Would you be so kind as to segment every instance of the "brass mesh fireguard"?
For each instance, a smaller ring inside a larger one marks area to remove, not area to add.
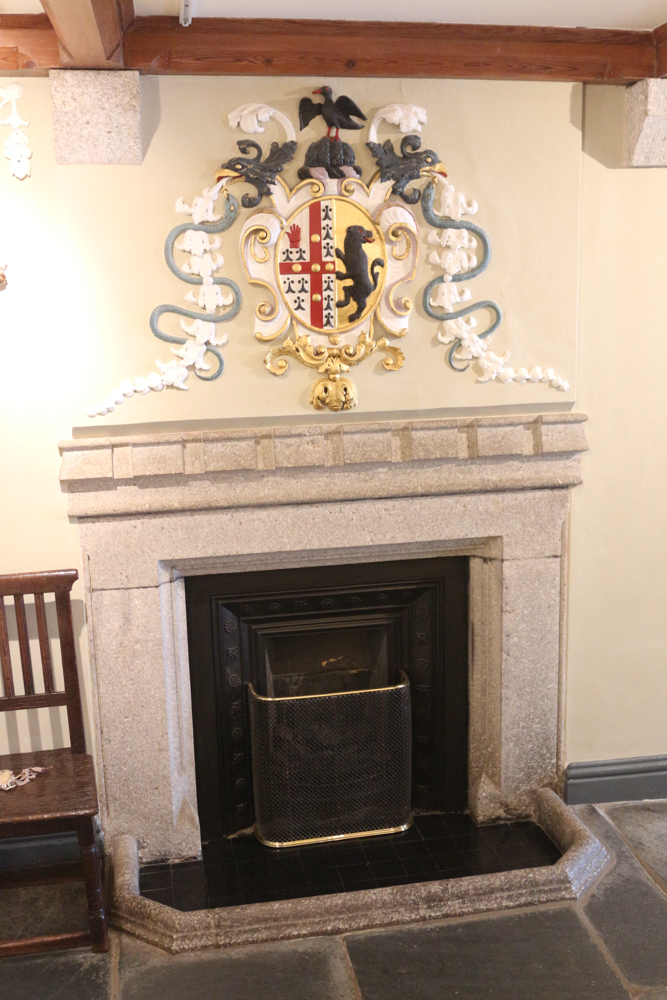
[[[403,673],[403,682],[397,686],[360,691],[281,698],[263,698],[249,685],[250,725],[254,795],[257,837],[265,844],[276,847],[393,832],[406,829],[411,824],[411,714],[409,681]]]

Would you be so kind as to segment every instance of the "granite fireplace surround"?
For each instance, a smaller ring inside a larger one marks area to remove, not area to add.
[[[583,416],[574,414],[535,415],[226,430],[70,440],[61,444],[61,482],[79,529],[83,554],[101,819],[116,871],[112,922],[171,951],[331,932],[579,896],[608,860],[605,850],[554,794],[562,774],[564,628],[569,489],[581,482],[581,454],[586,448]],[[566,853],[554,867],[191,913],[180,913],[138,895],[138,861],[200,855],[183,578],[193,575],[451,555],[470,557],[470,666],[469,805],[475,819],[534,816]]]

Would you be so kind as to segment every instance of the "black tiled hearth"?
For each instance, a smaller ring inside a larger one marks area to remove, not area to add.
[[[251,835],[204,844],[202,861],[150,864],[140,870],[141,895],[184,911],[320,895],[551,865],[560,858],[561,853],[538,826],[529,822],[504,823],[478,828],[467,814],[418,815],[411,829],[401,834],[336,842],[297,848],[274,849],[263,846]]]

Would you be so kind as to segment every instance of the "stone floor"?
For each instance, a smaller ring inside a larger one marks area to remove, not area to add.
[[[289,1000],[489,1000],[667,1000],[667,801],[575,807],[580,816],[609,848],[615,861],[580,901],[362,933],[172,956],[124,935],[113,934],[110,954],[100,957],[84,951],[0,960],[0,997],[19,1000]]]

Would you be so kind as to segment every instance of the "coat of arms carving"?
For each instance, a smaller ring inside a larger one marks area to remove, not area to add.
[[[224,365],[219,349],[228,338],[217,330],[238,316],[243,300],[239,284],[224,276],[221,233],[240,227],[239,243],[246,279],[264,292],[254,314],[254,335],[262,344],[272,344],[263,358],[268,371],[283,376],[292,361],[307,366],[317,375],[309,397],[315,409],[348,410],[358,403],[352,369],[376,353],[387,371],[399,371],[406,358],[398,344],[407,333],[416,300],[410,286],[416,275],[421,241],[432,245],[427,258],[439,273],[420,291],[424,314],[441,324],[437,339],[449,347],[447,359],[453,371],[465,371],[473,361],[481,371],[478,381],[549,382],[554,388],[567,389],[567,382],[548,368],[511,369],[508,352],[499,357],[489,349],[489,338],[503,320],[500,306],[489,300],[466,304],[472,294],[460,284],[478,276],[490,262],[490,243],[483,229],[465,217],[475,214],[478,206],[454,188],[437,153],[423,148],[419,132],[427,117],[424,108],[398,103],[376,110],[369,125],[362,109],[348,96],[335,97],[327,85],[314,92],[322,101],[303,96],[298,107],[300,129],[321,116],[328,132],[300,152],[295,130],[288,116],[267,105],[249,103],[228,114],[230,124],[249,134],[261,133],[271,117],[285,129],[288,138],[281,144],[272,141],[267,155],[255,139],[238,140],[238,153],[222,164],[212,185],[188,205],[181,197],[175,208],[192,219],[174,228],[166,239],[165,258],[172,272],[191,286],[184,298],[199,310],[163,304],[154,309],[149,322],[155,337],[172,344],[173,358],[145,377],[125,381],[88,414],[102,415],[130,396],[170,386],[183,389],[191,368],[200,379],[213,380],[221,376]],[[339,133],[365,129],[375,171],[365,179],[353,147]],[[397,149],[393,140],[377,143],[378,126],[383,120],[404,132]],[[180,317],[181,336],[165,332],[159,322],[165,313]],[[473,313],[483,308],[492,319],[480,333]],[[296,167],[297,184],[290,188],[284,170]],[[174,250],[189,254],[187,261],[178,264]],[[238,183],[246,189],[238,200],[233,189]]]

